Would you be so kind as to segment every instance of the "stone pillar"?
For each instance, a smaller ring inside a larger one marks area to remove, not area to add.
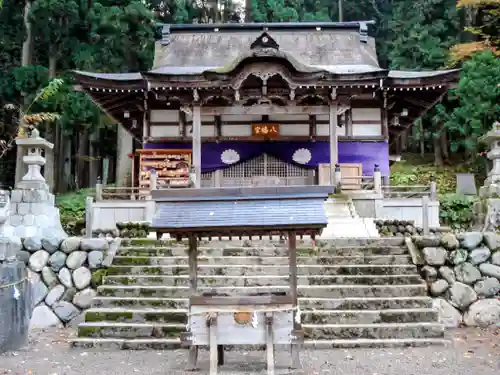
[[[329,108],[329,131],[330,165],[330,182],[333,187],[335,184],[335,166],[338,162],[338,137],[337,128],[338,124],[337,118],[338,102],[331,102]]]
[[[119,186],[128,186],[131,180],[130,177],[133,172],[132,169],[132,160],[128,157],[133,151],[133,138],[131,134],[126,131],[122,125],[118,125],[117,132],[117,152],[116,175],[116,184]],[[95,183],[95,181],[91,181],[91,183]]]
[[[195,176],[195,188],[201,188],[201,110],[200,105],[193,105],[193,120],[192,143],[192,163],[194,168]]]

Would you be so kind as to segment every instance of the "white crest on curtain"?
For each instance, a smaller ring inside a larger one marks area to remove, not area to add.
[[[222,162],[228,165],[234,164],[240,161],[240,156],[237,151],[236,151],[233,149],[227,149],[221,154],[221,158]]]
[[[305,148],[300,148],[295,151],[292,157],[293,161],[294,161],[299,164],[307,164],[312,158],[312,156],[311,151]]]

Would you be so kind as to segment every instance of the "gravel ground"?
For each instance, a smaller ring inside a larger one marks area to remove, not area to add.
[[[477,329],[461,329],[450,333],[451,344],[446,347],[391,349],[312,350],[305,350],[302,355],[304,369],[300,374],[309,375],[329,374],[336,375],[440,375],[444,374],[463,375],[500,375],[500,329],[481,330]],[[119,375],[137,374],[152,375],[183,375],[187,373],[182,370],[187,357],[187,352],[183,350],[159,352],[155,351],[108,351],[104,352],[69,349],[66,339],[75,333],[68,330],[54,330],[32,332],[29,344],[24,348],[16,352],[0,354],[0,375]],[[243,352],[236,351],[227,353],[226,365],[219,370],[219,375],[265,375],[265,352]],[[277,375],[299,373],[285,369],[289,358],[287,352],[277,352]],[[208,369],[208,352],[200,352],[200,368]],[[207,370],[194,373],[198,375],[207,375]]]

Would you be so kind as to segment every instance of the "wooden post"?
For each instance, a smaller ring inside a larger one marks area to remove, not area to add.
[[[298,308],[297,287],[297,268],[296,245],[296,235],[295,231],[288,231],[289,253],[289,262],[290,284],[290,295],[291,293],[294,308]],[[298,344],[291,344],[291,349],[292,363],[291,368],[296,369],[301,368],[299,353],[300,349]],[[297,323],[297,310],[294,310],[292,314],[294,330],[297,330],[301,328],[301,325]]]
[[[266,312],[265,316],[266,330],[266,342],[267,364],[267,369],[268,375],[275,375],[275,367],[274,348],[273,325],[273,312]]]
[[[188,260],[190,288],[191,295],[195,295],[197,292],[197,252],[198,254],[197,245],[197,239],[196,235],[192,234],[189,237],[189,241]],[[198,351],[198,347],[192,344],[189,349],[188,364],[187,371],[192,371],[196,370],[197,366]]]
[[[329,108],[329,138],[330,160],[330,182],[332,186],[335,186],[335,178],[334,174],[335,170],[335,166],[338,162],[338,145],[337,122],[338,122],[337,118],[338,102],[331,102]]]
[[[151,171],[150,180],[150,193],[148,197],[148,199],[152,199],[152,195],[151,193],[152,191],[157,189],[157,173],[156,169],[152,169]]]
[[[193,119],[192,142],[192,151],[193,165],[195,169],[195,177],[196,175],[195,184],[195,188],[201,188],[201,110],[200,105],[193,105]]]
[[[380,169],[378,164],[375,164],[374,169],[373,177],[374,183],[374,191],[377,193],[381,193],[382,191],[382,181]]]
[[[96,201],[102,201],[103,199],[103,194],[102,196],[103,190],[103,186],[100,179],[98,177],[96,185]]]
[[[430,187],[430,200],[433,201],[437,200],[437,184],[434,176],[431,176]]]
[[[423,196],[422,199],[422,213],[423,233],[424,235],[428,235],[430,231],[429,228],[429,197],[427,196]]]
[[[213,314],[210,318],[208,323],[209,325],[209,341],[210,363],[210,375],[217,375],[218,363],[218,351],[216,334],[217,320],[217,315]]]
[[[91,197],[86,197],[85,208],[85,237],[88,238],[92,238],[92,223],[93,219],[92,210],[93,198]]]
[[[339,192],[341,191],[342,186],[342,182],[340,165],[338,164],[335,165],[334,180],[334,191]]]

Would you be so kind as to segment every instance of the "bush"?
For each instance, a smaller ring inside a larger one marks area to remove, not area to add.
[[[474,200],[463,195],[451,194],[440,196],[440,215],[441,223],[457,230],[467,230],[472,225],[473,219],[473,208]]]
[[[95,195],[95,191],[92,189],[83,189],[78,191],[60,195],[56,197],[56,204],[60,212],[61,224],[68,235],[81,235],[82,231],[85,227],[85,203],[86,197]]]

